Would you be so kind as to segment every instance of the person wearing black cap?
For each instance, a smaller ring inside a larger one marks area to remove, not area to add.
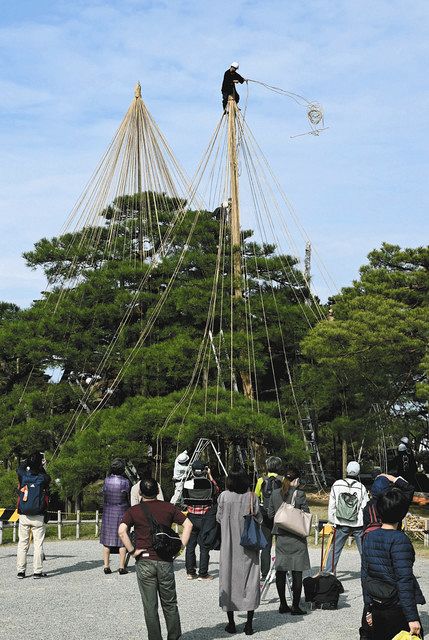
[[[195,460],[192,464],[192,476],[184,483],[183,494],[183,501],[187,507],[188,516],[193,525],[191,536],[186,549],[185,562],[187,574],[187,579],[211,580],[214,578],[208,573],[209,561],[209,549],[200,541],[200,535],[206,516],[214,503],[219,490],[218,486],[211,474],[210,470],[204,462],[200,460]],[[200,549],[199,570],[197,576],[196,567],[196,546],[199,545]]]
[[[238,105],[240,97],[236,89],[236,84],[238,83],[243,84],[241,83],[247,82],[241,75],[236,72],[239,67],[239,62],[232,62],[230,68],[225,72],[224,76],[221,91],[223,100],[222,105],[225,112],[227,105],[229,96],[232,96]]]

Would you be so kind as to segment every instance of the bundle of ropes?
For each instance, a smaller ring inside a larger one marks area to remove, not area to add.
[[[262,86],[275,93],[288,97],[297,103],[297,104],[306,108],[307,118],[312,129],[306,133],[317,136],[328,127],[324,127],[324,114],[323,109],[319,103],[311,101],[300,95],[268,84],[257,80],[248,79],[249,82]],[[305,134],[297,134],[300,135],[307,135]]]

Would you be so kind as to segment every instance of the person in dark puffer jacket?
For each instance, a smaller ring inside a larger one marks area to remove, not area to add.
[[[374,637],[378,640],[390,640],[403,629],[423,638],[423,634],[416,604],[425,604],[425,599],[413,573],[413,565],[415,557],[413,546],[404,532],[396,530],[398,523],[405,517],[408,507],[408,501],[401,491],[394,487],[379,498],[377,505],[378,512],[383,523],[381,528],[370,532],[364,538],[363,546],[361,580],[365,605],[370,608],[367,617],[368,624],[373,628]],[[368,592],[368,578],[375,578],[385,584],[396,587],[396,595],[388,604],[377,604]]]

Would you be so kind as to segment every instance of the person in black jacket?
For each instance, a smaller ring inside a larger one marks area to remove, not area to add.
[[[363,536],[364,538],[369,532],[382,526],[382,522],[377,507],[377,502],[381,496],[394,486],[402,491],[407,504],[407,511],[411,503],[414,493],[414,487],[401,477],[380,473],[375,478],[371,490],[371,497],[363,511],[363,525],[364,529]],[[364,605],[361,627],[359,631],[361,640],[373,640],[373,635],[371,627],[366,622],[367,609]],[[397,529],[401,529],[401,524],[400,522]]]
[[[229,96],[232,96],[238,105],[240,97],[236,89],[236,84],[238,83],[243,84],[241,83],[247,82],[241,75],[236,72],[239,67],[239,62],[233,62],[230,67],[225,73],[224,76],[221,90],[223,99],[222,104],[225,112]]]
[[[413,566],[415,555],[413,547],[407,535],[397,529],[399,523],[404,517],[408,509],[408,501],[399,488],[393,487],[380,497],[377,503],[377,508],[383,524],[381,528],[372,531],[365,536],[363,544],[361,579],[365,604],[368,608],[367,621],[372,628],[374,637],[378,640],[390,640],[402,630],[423,638],[420,620],[417,609],[417,604],[425,604],[425,600],[413,572]]]

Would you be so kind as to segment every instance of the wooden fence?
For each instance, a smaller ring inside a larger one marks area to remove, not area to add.
[[[75,538],[79,539],[81,535],[81,529],[82,525],[94,524],[94,536],[98,538],[101,524],[101,517],[98,510],[94,512],[85,512],[77,511],[76,514],[66,514],[60,511],[54,512],[49,512],[50,519],[47,525],[48,529],[56,528],[58,541],[63,538],[63,527],[73,527],[75,530]],[[404,522],[404,530],[413,537],[423,542],[425,547],[429,547],[429,518],[425,518],[408,514]],[[16,543],[18,535],[18,522],[4,522],[0,521],[0,544],[3,544],[3,531],[8,528],[12,530],[12,542]],[[314,544],[318,545],[320,536],[319,529],[319,522],[316,516],[313,521],[314,537]],[[348,544],[352,545],[352,538],[349,537]],[[89,518],[86,516],[94,516]]]
[[[67,514],[60,511],[54,512],[49,512],[49,521],[46,528],[51,530],[55,527],[57,534],[56,538],[60,541],[63,537],[63,531],[64,527],[73,527],[75,530],[75,538],[79,539],[81,535],[81,529],[83,525],[94,524],[94,535],[98,538],[101,522],[101,518],[98,510],[94,512],[84,512],[78,511],[74,514]],[[0,544],[3,544],[3,532],[7,529],[12,529],[12,542],[16,543],[18,535],[18,522],[11,523],[7,522],[0,522]]]

